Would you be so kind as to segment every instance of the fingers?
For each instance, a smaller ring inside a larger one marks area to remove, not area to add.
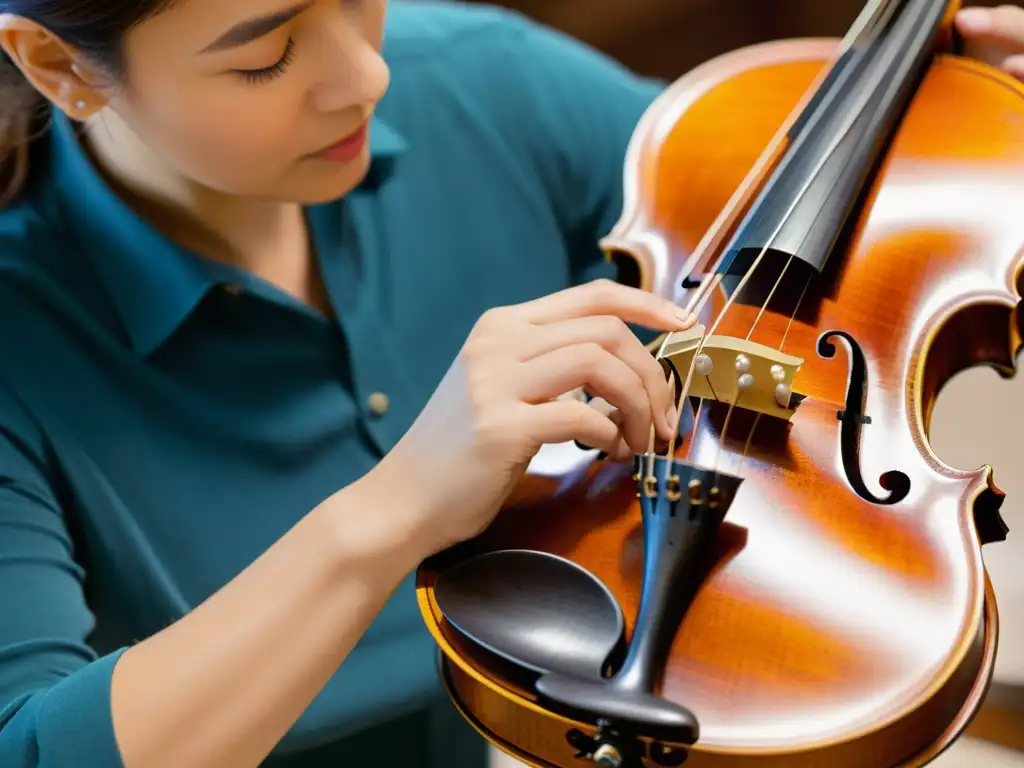
[[[1007,57],[1001,64],[1002,69],[1008,74],[1019,79],[1024,80],[1024,54]]]
[[[584,343],[551,351],[522,364],[517,370],[514,388],[520,398],[529,403],[544,403],[571,389],[582,386],[604,399],[620,411],[623,422],[622,432],[627,443],[633,451],[644,452],[648,447],[652,422],[662,439],[670,438],[675,417],[670,387],[658,365],[648,390],[646,381],[629,365],[596,343]],[[596,413],[595,409],[583,406]]]
[[[582,402],[567,400],[558,400],[530,406],[527,411],[525,427],[539,443],[550,444],[573,441],[599,450],[618,460],[628,458],[631,452],[618,425],[594,408]]]
[[[639,377],[650,398],[653,414],[656,421],[667,413],[673,402],[673,394],[666,384],[666,376],[662,367],[623,321],[613,316],[601,316],[574,319],[545,326],[542,331],[531,335],[524,357],[524,361],[544,355],[557,349],[592,343],[597,344],[627,364]],[[664,426],[658,421],[659,430]]]
[[[974,7],[961,10],[956,17],[955,24],[965,41],[976,46],[1000,46],[1024,53],[1024,8],[1008,5],[1003,5],[995,8]]]
[[[685,330],[696,323],[695,316],[672,302],[647,292],[621,285],[609,280],[598,280],[557,292],[548,296],[520,305],[526,320],[535,324],[546,324],[582,317],[604,315],[614,316],[627,323],[639,324],[656,330],[673,331]]]

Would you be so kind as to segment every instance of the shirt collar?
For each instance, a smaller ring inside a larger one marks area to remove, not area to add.
[[[211,287],[225,281],[231,269],[201,257],[175,244],[142,219],[110,188],[82,149],[74,124],[61,111],[53,110],[50,142],[52,173],[64,221],[99,276],[121,316],[133,348],[141,356],[147,356],[163,343],[184,321]],[[391,161],[407,148],[404,138],[393,128],[379,118],[373,117],[370,134],[371,167],[365,183],[375,185],[391,169]]]

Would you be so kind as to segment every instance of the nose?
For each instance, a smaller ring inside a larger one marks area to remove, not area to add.
[[[336,112],[357,107],[365,109],[375,104],[382,98],[388,87],[390,78],[389,68],[378,50],[375,42],[367,33],[366,25],[359,14],[336,13],[319,28],[323,31],[322,54],[318,59],[322,67],[320,80],[312,90],[311,96],[313,108],[322,112]]]

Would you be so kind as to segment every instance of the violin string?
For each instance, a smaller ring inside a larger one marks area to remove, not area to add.
[[[697,351],[695,351],[688,368],[687,375],[678,399],[677,409],[677,413],[681,413],[683,406],[687,399],[687,395],[691,384],[699,351],[702,346],[706,336],[703,336]],[[674,455],[674,449],[679,430],[679,419],[677,419],[666,457],[668,458]],[[694,418],[694,424],[696,425],[698,419]],[[701,400],[701,405],[703,404],[703,400]]]
[[[896,58],[900,49],[894,46],[891,52],[884,58],[881,66],[876,66],[878,71],[862,91],[841,128],[837,131],[822,158],[813,170],[798,193],[793,203],[783,216],[780,224],[768,239],[768,243],[759,253],[757,258],[744,275],[729,301],[719,314],[708,335],[712,335],[737,297],[745,286],[747,279],[757,268],[766,252],[770,249],[797,206],[818,176],[822,172],[865,111],[872,97],[883,82],[890,66]],[[852,76],[854,67],[841,72],[821,106],[805,130],[809,132],[813,126],[826,112],[838,95],[845,80]],[[886,0],[882,0],[872,11],[872,16],[893,9]],[[887,98],[893,89],[899,85],[897,81],[890,84],[884,93]],[[785,271],[785,267],[776,283],[777,288]],[[767,300],[762,307],[758,317],[763,313],[767,305]],[[719,262],[728,254],[722,253]],[[792,262],[792,254],[786,267]],[[807,232],[802,243],[806,241]]]
[[[788,268],[793,262],[794,256],[790,255],[786,263],[780,273],[767,297],[760,308],[746,336],[746,341],[750,339],[758,323],[767,309],[775,293],[781,284]],[[800,246],[801,248],[806,240],[807,235],[806,232]]]
[[[866,100],[855,110],[853,120],[849,121],[802,188],[765,246],[741,279],[735,291],[718,314],[710,330],[701,335],[699,344],[693,354],[686,378],[678,399],[677,416],[681,413],[691,385],[696,362],[708,339],[713,335],[774,242],[818,174],[824,168],[841,141],[853,126],[866,104]],[[715,288],[720,286],[722,276],[718,271],[729,252],[723,249],[712,268],[705,275],[690,301],[690,312],[699,313]],[[832,69],[864,30],[879,8],[883,8],[888,0],[873,0],[874,10],[870,10],[872,3],[866,7],[842,42],[841,51],[834,60]],[[850,74],[851,68],[841,73],[837,81],[825,96],[824,103],[808,122],[807,130],[817,122],[836,98],[841,84]],[[648,477],[653,473],[654,451],[654,430],[652,425],[648,451]],[[689,453],[693,453],[696,443],[700,411],[699,407],[695,413]],[[665,457],[670,459],[673,455],[679,430],[678,417]],[[666,348],[675,332],[669,332],[663,338],[655,359],[662,359]],[[727,421],[737,400],[737,396],[730,405]],[[827,74],[823,72],[820,76],[821,83],[827,79]],[[720,447],[724,443],[725,433],[724,428]],[[666,463],[666,479],[670,461]]]
[[[715,478],[715,483],[717,484],[718,469],[721,457],[724,447],[725,439],[731,418],[735,408],[738,404],[743,393],[737,392],[736,396],[729,402],[727,411],[717,448],[715,458],[712,467]]]
[[[778,347],[778,351],[782,352],[786,341],[791,330],[807,290],[811,283],[809,278],[804,284],[799,297],[796,303],[794,310],[788,319],[787,326]]]
[[[830,77],[835,67],[860,39],[892,5],[893,0],[870,0],[864,7],[840,43],[829,65],[823,68],[804,94],[788,120],[781,125],[767,147],[711,227],[694,250],[697,255],[706,250],[714,235],[725,225],[726,213],[737,205],[745,185],[761,173],[777,147],[787,136],[799,115],[803,112]],[[707,293],[719,285],[722,276],[716,272],[727,254],[724,250],[705,275],[691,297],[687,309],[698,315],[707,297]],[[850,75],[852,67],[842,72],[836,82],[825,96],[825,100],[815,115],[821,115],[836,97],[839,88]],[[661,360],[665,348],[676,331],[664,334],[656,358]],[[819,117],[815,117],[807,124],[809,129]],[[708,286],[713,281],[715,285]]]
[[[737,468],[737,476],[742,476],[743,468],[748,457],[754,435],[763,413],[758,412],[750,429]]]
[[[699,314],[715,289],[719,288],[725,300],[725,304],[711,330],[705,334],[693,356],[684,386],[680,392],[676,413],[680,415],[690,387],[696,361],[707,339],[714,332],[732,303],[722,283],[723,275],[717,272],[728,252],[723,250],[712,268],[705,275],[689,303],[689,311]],[[894,7],[889,0],[874,0],[866,5],[841,44],[839,53],[834,60],[830,71],[870,26]],[[740,391],[729,405],[714,463],[714,482],[717,483],[718,468],[732,413],[739,400]],[[791,255],[759,311],[746,337],[749,340],[793,260]],[[758,411],[748,433],[736,473],[741,475],[751,447],[753,438],[762,415]],[[811,281],[807,279],[804,284],[778,348],[781,353]],[[695,411],[688,455],[693,455],[696,449],[701,414],[705,400],[701,398]],[[678,417],[665,457],[673,457],[679,430]],[[833,91],[826,98],[826,104],[835,98],[838,88],[851,72],[851,68],[840,75]],[[783,126],[758,163],[763,162],[789,126]],[[754,271],[778,233],[778,229],[769,240],[769,244],[759,255],[748,271],[748,275]],[[672,331],[664,336],[656,357],[660,360],[673,334]],[[838,146],[837,141],[826,155],[825,159],[812,175],[812,182]],[[708,374],[705,378],[714,399],[719,399]],[[823,72],[819,81],[812,86],[816,91],[828,77]],[[843,133],[848,132],[864,107],[855,112],[855,118]],[[738,296],[744,286],[745,277],[732,296]],[[649,474],[654,460],[649,451]],[[784,223],[792,212],[792,207],[783,218]],[[667,482],[668,462],[666,462],[665,477]],[[759,170],[756,165],[752,171],[755,175]],[[806,187],[798,197],[798,201],[806,191]],[[653,426],[651,443],[653,447]]]
[[[794,323],[812,279],[808,278],[805,282],[793,310],[788,319],[787,325],[777,349],[782,352],[789,333]],[[763,414],[758,411],[747,435],[743,451],[740,457],[737,469],[737,475],[742,477],[742,472],[748,457],[754,435]],[[754,330],[756,319],[747,337],[749,339]]]
[[[823,158],[816,167],[807,182],[796,197],[798,201],[804,196],[810,185],[828,162],[864,111],[871,98],[883,81],[883,77],[896,55],[890,54],[885,60],[885,64],[864,91],[851,115],[845,122],[838,136],[834,138]],[[795,256],[791,254],[758,313],[746,337],[749,340]],[[805,282],[799,298],[788,320],[786,329],[778,348],[781,352],[811,281],[810,275]],[[717,474],[717,463],[725,444],[731,412],[739,397],[739,390],[729,408],[719,441],[715,467]],[[745,462],[759,418],[756,418],[748,435],[740,463],[740,468]],[[731,299],[722,310],[714,327],[712,333],[744,286],[742,279]],[[753,272],[767,249],[765,248],[746,274]],[[805,232],[803,238],[793,253],[800,251],[810,233]],[[887,98],[895,85],[891,83],[883,93]],[[778,228],[769,240],[769,244],[773,241],[780,230]],[[793,206],[783,218],[783,222],[792,214]],[[696,438],[696,430],[691,441]],[[898,84],[898,78],[894,81]]]
[[[686,396],[692,380],[692,373],[698,357],[702,352],[707,340],[712,337],[760,265],[806,193],[809,191],[817,177],[826,166],[867,105],[869,98],[861,98],[857,107],[846,121],[838,135],[834,137],[826,152],[805,181],[769,238],[766,245],[761,249],[751,265],[742,276],[737,286],[717,315],[710,329],[703,335],[691,361],[690,368],[680,399]],[[697,438],[697,426],[696,421],[693,427],[690,444],[692,453]],[[720,439],[720,449],[726,438],[726,431],[724,427]],[[730,404],[727,420],[738,397],[737,395]],[[767,305],[766,301],[761,308],[760,317]],[[873,90],[869,87],[866,91],[869,97]],[[710,283],[706,276],[701,284]],[[723,253],[718,262],[722,261],[727,253]],[[666,346],[663,342],[662,349]]]
[[[686,307],[687,311],[698,316],[714,288],[721,282],[721,276],[714,271],[724,258],[724,254],[719,257],[714,268],[706,274],[692,295]],[[655,357],[658,361],[663,358],[665,349],[674,335],[679,332],[671,331],[662,335],[662,340]]]
[[[728,309],[728,296],[722,283],[723,275],[717,271],[726,257],[728,252],[722,251],[690,297],[686,309],[693,314],[699,315],[717,287],[727,302],[722,314]],[[703,347],[705,340],[709,334],[704,334],[697,349],[694,354],[676,405],[677,416],[681,416],[691,383],[694,371],[694,364]],[[647,476],[652,475],[655,451],[655,428],[652,422],[650,431],[647,454]],[[655,355],[656,360],[664,359],[664,352],[676,332],[670,331],[662,336],[661,343]],[[667,458],[674,455],[675,447],[679,434],[679,422],[677,417],[665,456]],[[695,412],[694,431],[699,420],[700,410],[704,402],[703,397]],[[779,131],[773,142],[781,141],[788,127],[784,125]],[[711,383],[710,375],[705,377],[715,399],[718,397]],[[819,76],[819,81],[824,82],[828,77],[823,71]],[[765,160],[771,149],[770,146],[761,158],[761,163]],[[843,52],[853,41],[844,41]],[[842,54],[842,50],[835,58],[833,65],[838,62]],[[698,245],[697,251],[701,250],[703,243]],[[751,174],[758,170],[756,165]],[[876,0],[876,2],[885,2],[888,0]],[[756,261],[751,270],[756,266]]]
[[[797,316],[802,302],[811,283],[810,277],[805,281],[798,299],[788,319],[786,328],[777,349],[782,352],[785,342]],[[741,473],[748,457],[754,434],[763,414],[758,411],[750,428],[738,465],[737,474]],[[761,317],[771,298],[771,294],[752,324],[746,338],[750,339]],[[772,289],[772,293],[778,288],[788,267],[792,263],[793,257],[791,256]],[[725,440],[727,427],[723,427],[720,445],[720,453]]]
[[[793,201],[773,233],[768,239],[768,245],[763,247],[754,261],[741,278],[735,290],[728,298],[725,304],[718,314],[710,330],[702,336],[699,344],[692,357],[685,385],[679,399],[685,397],[689,389],[696,362],[702,351],[707,340],[713,335],[740,294],[755,272],[788,220],[805,193],[810,187],[816,175],[825,164],[824,160],[807,181]],[[691,455],[696,444],[697,432],[697,423],[695,420],[692,431],[690,445]],[[727,416],[727,422],[739,395],[739,389],[733,398]],[[726,431],[723,427],[719,449],[725,443]]]
[[[689,401],[685,398],[680,398],[677,404],[676,412],[677,416],[673,431],[666,453],[666,457],[673,456],[675,452],[676,445],[680,432],[679,426],[684,404]],[[694,411],[694,421],[699,420],[699,415],[704,401],[702,397],[697,407]]]
[[[793,262],[795,256],[791,254],[775,282],[765,301],[759,310],[747,334],[746,339],[750,339],[768,307],[772,298],[780,286],[787,271]],[[804,283],[796,303],[788,318],[786,327],[777,349],[781,352],[792,328],[808,289],[812,281],[809,275]],[[740,468],[745,462],[752,442],[753,432],[756,428],[761,414],[759,413],[755,419],[747,438],[743,453],[740,459]],[[809,235],[806,231],[796,251],[803,247]],[[826,160],[830,157],[832,152],[839,147],[836,143],[826,155]],[[719,445],[724,444],[725,438],[725,427]]]

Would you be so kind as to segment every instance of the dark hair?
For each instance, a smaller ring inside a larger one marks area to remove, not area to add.
[[[0,14],[13,14],[36,22],[79,52],[112,77],[119,77],[123,72],[123,38],[129,30],[168,7],[168,0],[0,0]],[[19,194],[27,178],[30,144],[46,112],[44,100],[5,53],[0,49],[0,208],[9,203]]]

